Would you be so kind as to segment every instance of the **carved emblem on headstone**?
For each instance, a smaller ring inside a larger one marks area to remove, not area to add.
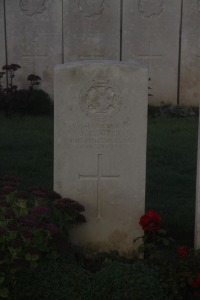
[[[110,80],[104,73],[100,72],[95,78],[84,87],[82,89],[80,93],[80,107],[82,111],[88,114],[88,116],[98,121],[103,121],[108,119],[114,114],[120,111],[122,103],[121,100],[121,94],[119,89],[115,86],[113,84]]]
[[[23,12],[24,10],[28,16],[32,16],[37,14],[42,13],[46,10],[46,0],[20,0],[20,6]]]
[[[104,4],[105,0],[79,0],[78,5],[78,7],[81,13],[83,13],[84,16],[88,18],[93,18],[97,16],[102,14],[104,10]]]
[[[139,13],[140,13],[142,17],[147,18],[152,18],[160,16],[163,12],[165,7],[164,6],[164,0],[139,0],[138,7]]]

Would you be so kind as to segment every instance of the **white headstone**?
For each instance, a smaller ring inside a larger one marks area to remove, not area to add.
[[[159,104],[163,101],[166,103],[170,103],[175,104],[177,100],[178,78],[178,66],[179,44],[180,15],[181,9],[181,0],[172,0],[128,0],[124,1],[123,14],[123,49],[122,54],[123,60],[130,61],[133,59],[147,65],[149,69],[149,76],[151,80],[148,85],[153,89],[149,92],[154,96],[149,97],[149,103],[154,105]]]
[[[185,0],[183,4],[182,38],[181,49],[181,69],[180,92],[180,104],[198,106],[200,98],[200,42],[199,38],[200,34],[200,0]]]
[[[200,124],[199,122],[198,135],[198,142],[197,159],[197,169],[196,186],[196,199],[195,216],[195,235],[194,239],[195,249],[200,249]],[[200,121],[200,118],[199,119]]]
[[[41,87],[48,92],[53,97],[53,69],[55,64],[62,63],[62,0],[33,0],[35,1],[29,0],[11,0],[6,2],[7,22],[7,27],[8,59],[9,63],[16,63],[21,66],[21,70],[17,72],[16,80],[18,79],[17,83],[22,85],[19,87],[26,87],[30,85],[27,80],[27,76],[32,73],[38,75],[42,78]]]
[[[85,215],[88,222],[73,230],[70,237],[74,243],[99,251],[117,250],[123,254],[129,254],[135,246],[132,240],[143,234],[139,225],[139,218],[144,213],[145,199],[145,181],[146,147],[147,115],[148,74],[147,69],[137,65],[128,65],[117,62],[109,62],[87,61],[55,66],[55,92],[54,99],[55,103],[54,160],[54,188],[64,196],[76,200],[85,206]]]
[[[0,73],[2,70],[2,66],[6,64],[5,47],[5,36],[4,32],[5,34],[4,21],[4,9],[3,0],[0,0],[0,29],[1,27],[0,34],[1,47],[0,50]]]
[[[63,13],[63,21],[64,25],[63,29],[64,43],[64,61],[66,62],[80,60],[88,60],[93,59],[107,60],[105,59],[119,60],[120,54],[120,0],[64,0]]]

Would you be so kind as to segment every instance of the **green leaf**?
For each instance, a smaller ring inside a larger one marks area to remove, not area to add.
[[[0,284],[2,284],[4,282],[5,278],[4,277],[0,277]]]
[[[30,262],[34,262],[33,263],[37,261],[38,261],[39,257],[39,255],[32,255],[29,253],[28,252],[25,256],[25,259]]]
[[[168,239],[163,239],[163,243],[165,246],[169,246],[170,243]]]
[[[159,234],[167,235],[165,234],[167,233],[165,229],[161,229],[157,231]]]
[[[0,297],[4,298],[8,298],[9,294],[9,292],[7,288],[0,288]]]

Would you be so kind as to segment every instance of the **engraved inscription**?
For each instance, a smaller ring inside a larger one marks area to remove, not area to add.
[[[79,0],[78,5],[79,10],[85,17],[90,18],[94,18],[102,14],[104,10],[104,1],[106,0]]]
[[[103,175],[102,172],[102,154],[98,154],[97,157],[97,174],[95,175],[80,175],[79,173],[79,179],[82,180],[92,180],[96,181],[97,185],[96,189],[96,193],[97,211],[97,218],[99,219],[101,218],[100,207],[100,195],[101,181],[104,180],[115,180],[120,178],[120,175]]]
[[[139,0],[138,7],[139,13],[140,13],[142,17],[147,18],[154,18],[160,16],[163,12],[165,7],[164,4],[164,0]]]
[[[122,103],[120,90],[116,87],[113,84],[110,80],[103,72],[99,72],[96,77],[83,88],[80,93],[80,109],[84,112],[90,117],[98,121],[104,121],[110,118],[114,114],[120,111]]]
[[[32,16],[37,14],[42,13],[46,10],[46,0],[20,0],[20,6],[22,11],[25,11],[28,16]]]

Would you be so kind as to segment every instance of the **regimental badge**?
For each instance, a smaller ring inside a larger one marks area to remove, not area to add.
[[[87,114],[91,118],[97,121],[102,121],[109,120],[112,115],[118,113],[120,110],[122,105],[120,89],[113,85],[113,84],[107,76],[103,72],[99,72],[94,79],[83,87],[80,93],[80,106],[81,110]]]
[[[164,0],[139,0],[138,4],[138,8],[139,12],[140,13],[142,17],[147,18],[152,18],[159,17],[163,12],[165,7],[164,4]]]
[[[46,10],[46,0],[20,0],[20,6],[23,12],[24,10],[28,16],[31,16],[42,13]]]
[[[79,0],[78,5],[79,10],[85,17],[89,18],[93,18],[102,14],[104,10],[104,4],[105,0]]]

